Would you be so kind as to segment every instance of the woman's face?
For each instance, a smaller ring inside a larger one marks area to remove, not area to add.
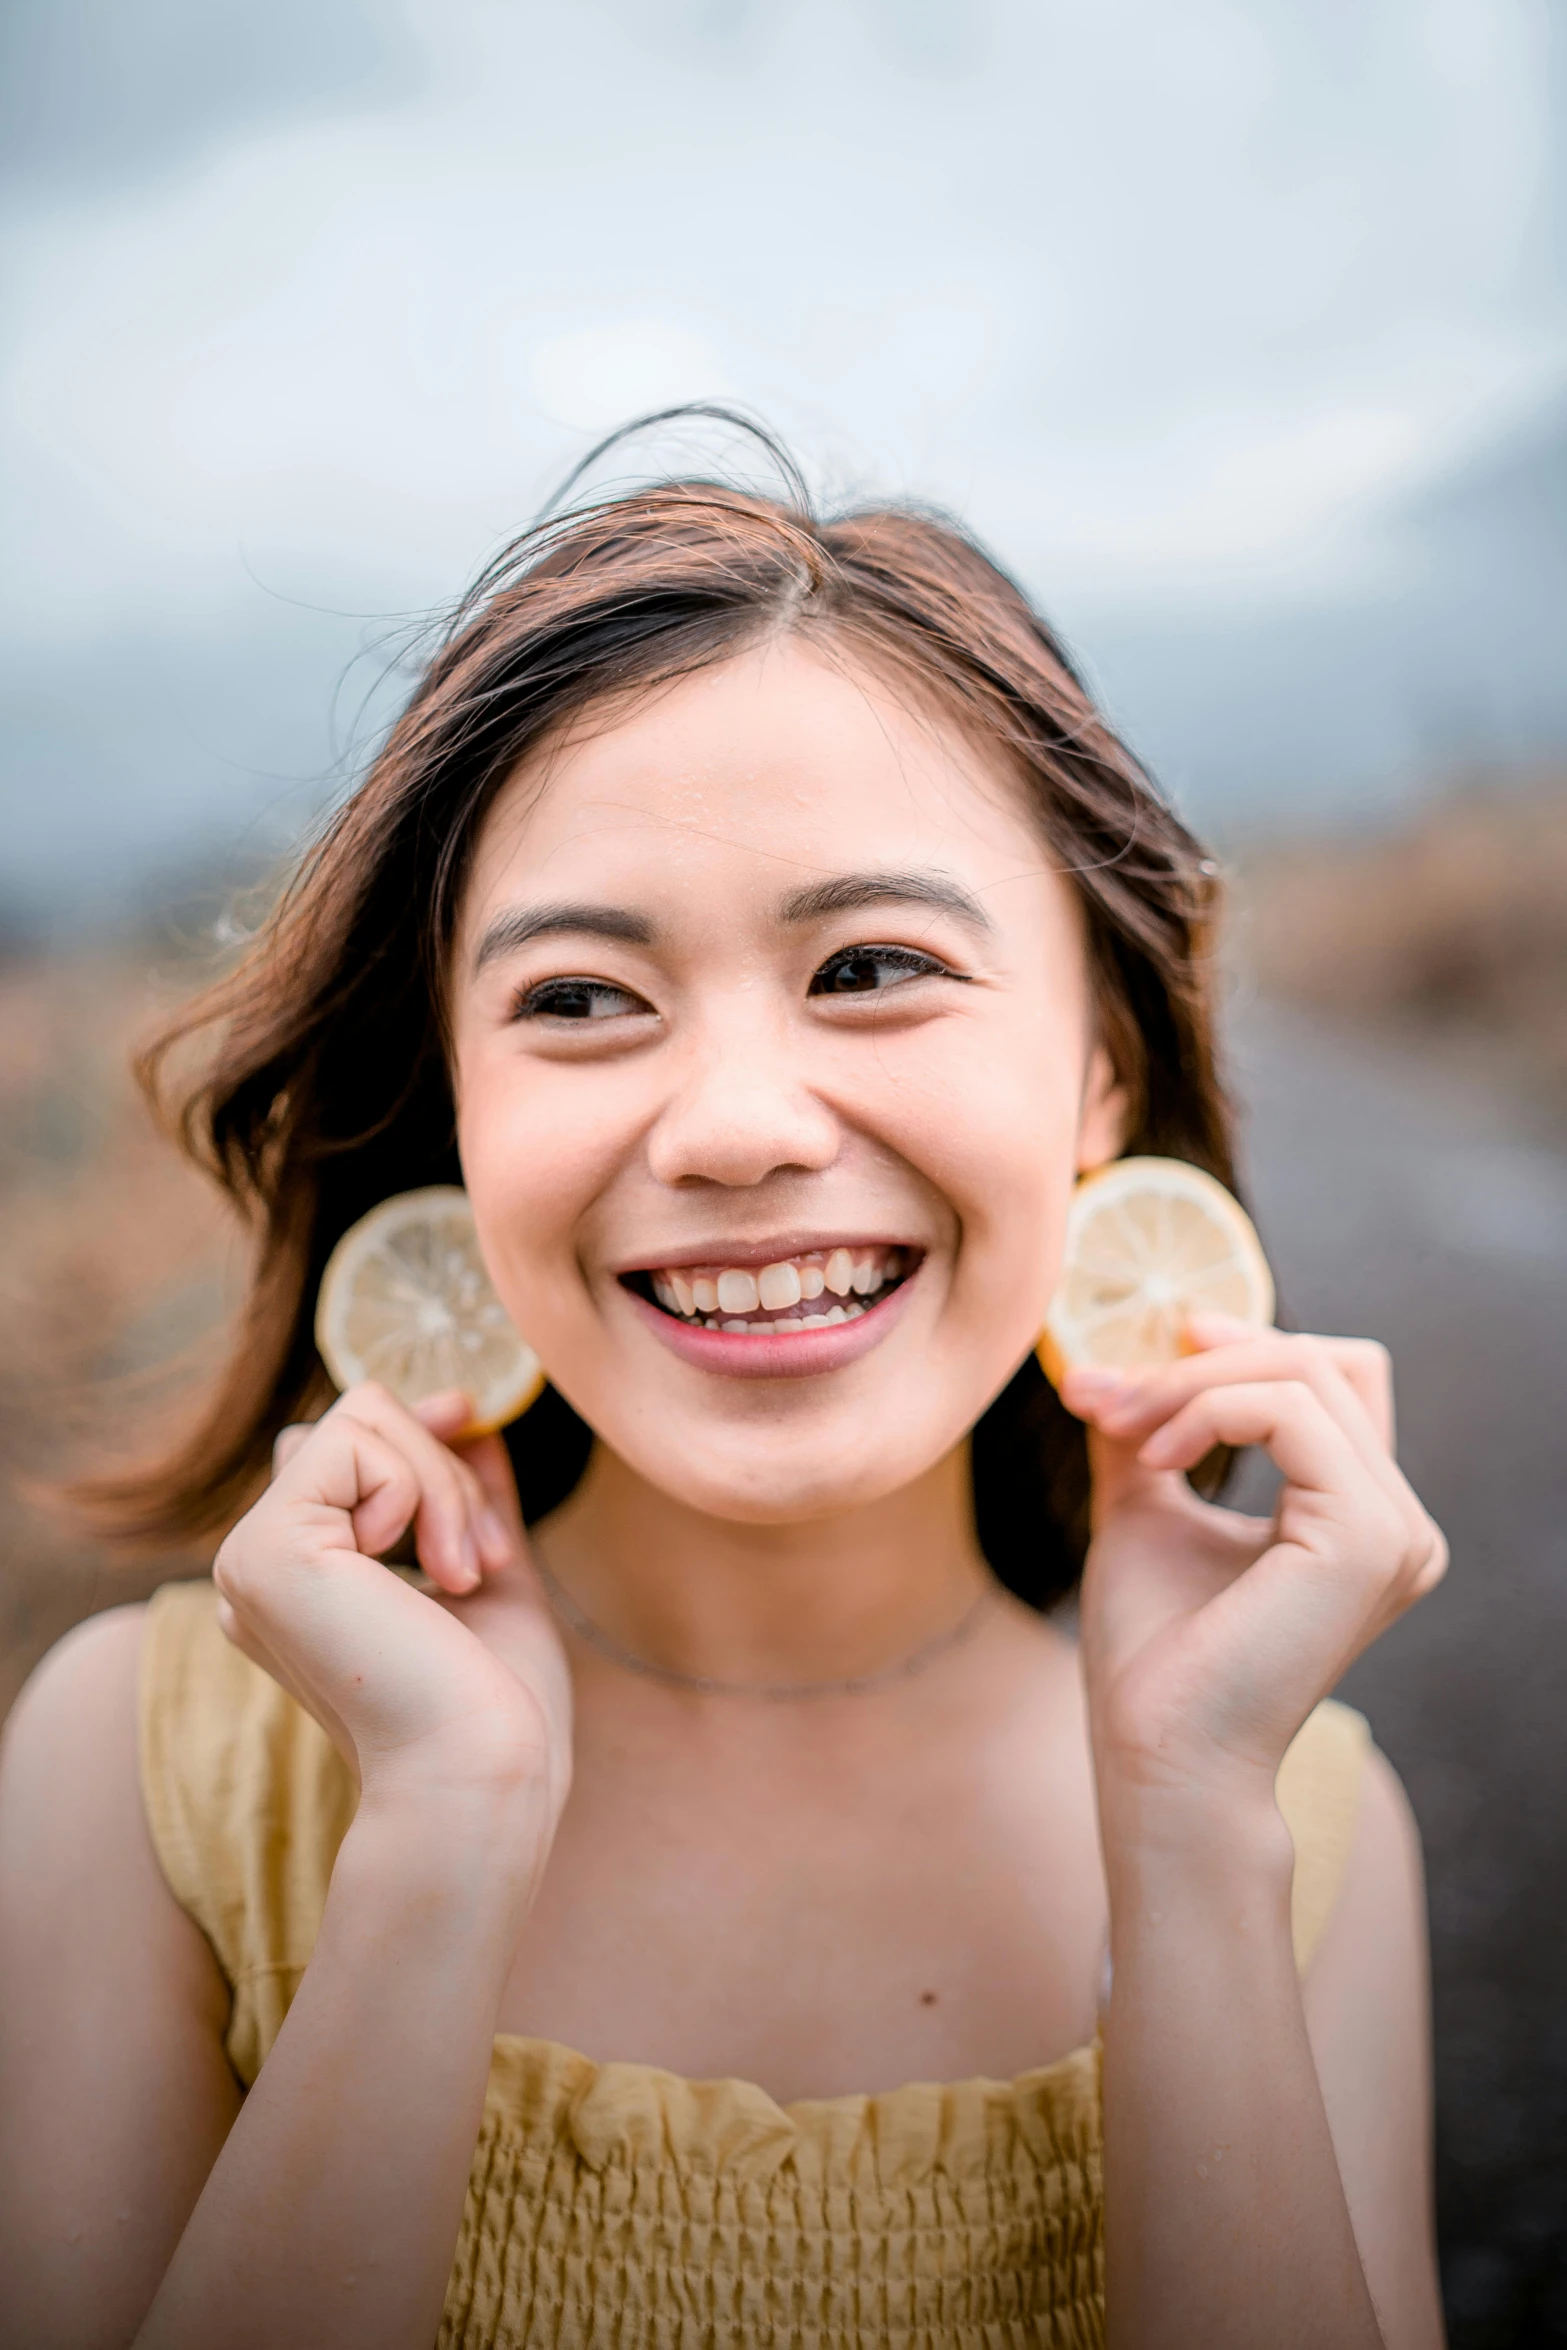
[[[912,1481],[956,1445],[1030,1349],[1053,1289],[1073,1176],[1117,1149],[1119,1106],[1093,1032],[1080,914],[1005,766],[854,660],[791,638],[742,654],[562,743],[513,778],[484,827],[462,913],[451,991],[461,1160],[488,1263],[506,1305],[568,1400],[627,1464],[689,1506],[729,1519],[780,1523],[867,1502]]]

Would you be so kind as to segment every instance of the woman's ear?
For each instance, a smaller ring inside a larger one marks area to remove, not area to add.
[[[1128,1093],[1103,1045],[1093,1046],[1085,1076],[1076,1147],[1076,1169],[1080,1175],[1091,1171],[1119,1156],[1127,1138],[1130,1110]]]

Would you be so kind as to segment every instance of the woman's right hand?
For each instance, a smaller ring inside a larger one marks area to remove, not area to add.
[[[273,1482],[221,1545],[213,1568],[224,1631],[319,1721],[356,1775],[364,1802],[399,1805],[482,1791],[525,1793],[542,1826],[534,1873],[541,1869],[571,1781],[571,1689],[565,1654],[531,1564],[508,1457],[499,1436],[456,1442],[471,1407],[460,1393],[435,1397],[411,1411],[377,1384],[346,1392],[318,1423],[285,1431],[276,1447]],[[413,1526],[419,1562],[438,1590],[428,1595],[378,1561]]]

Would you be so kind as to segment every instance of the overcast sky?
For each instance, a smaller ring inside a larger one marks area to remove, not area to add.
[[[734,397],[766,413],[829,481],[930,495],[954,505],[1089,640],[1105,615],[1330,601],[1385,559],[1377,519],[1543,408],[1567,376],[1558,167],[1551,154],[1553,0],[884,0],[177,0],[10,0],[3,247],[9,325],[2,372],[6,662],[44,700],[155,641],[183,677],[206,642],[223,661],[299,605],[377,615],[448,597],[596,432],[632,410],[690,396]],[[323,680],[304,666],[298,744],[324,723]]]

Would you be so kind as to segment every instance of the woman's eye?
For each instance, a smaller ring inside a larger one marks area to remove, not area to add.
[[[808,992],[813,995],[863,994],[883,991],[902,982],[931,976],[958,977],[937,959],[916,950],[887,946],[856,946],[834,955],[814,973]]]
[[[517,1019],[550,1019],[576,1023],[597,1021],[647,1011],[649,1007],[631,991],[601,980],[574,977],[549,980],[526,991],[516,1004]]]

